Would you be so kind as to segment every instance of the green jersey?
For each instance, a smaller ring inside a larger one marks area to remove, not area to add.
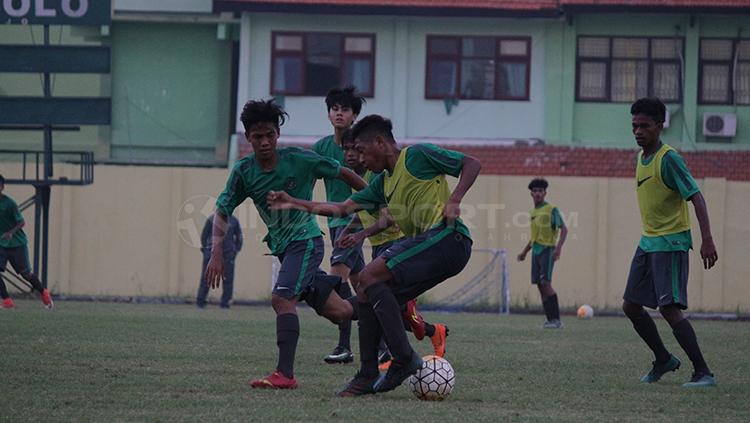
[[[311,201],[315,181],[320,178],[336,178],[340,172],[340,166],[336,161],[321,156],[311,151],[293,147],[277,149],[278,159],[275,168],[265,171],[255,159],[254,154],[237,161],[232,170],[225,188],[216,202],[217,211],[226,216],[231,216],[235,208],[247,198],[252,199],[259,214],[269,231],[264,239],[273,255],[283,254],[290,242],[322,236],[322,233],[313,215],[306,212],[295,210],[270,210],[266,200],[269,191],[284,191],[293,197]]]
[[[321,156],[333,159],[342,165],[346,167],[343,148],[337,144],[333,135],[331,135],[321,139],[314,144],[312,149]],[[337,178],[324,178],[327,202],[342,202],[350,197],[352,190],[350,186],[343,181]],[[328,224],[329,228],[334,228],[347,225],[351,221],[351,217],[328,217]]]
[[[0,194],[0,237],[4,234],[16,226],[24,220],[16,203],[13,199],[6,195]],[[5,240],[0,238],[0,247],[5,248],[12,248],[27,245],[27,238],[23,230],[19,229],[10,240]]]
[[[670,149],[665,153],[661,155],[661,162],[659,168],[660,173],[654,182],[647,179],[641,178],[641,185],[636,188],[645,188],[647,183],[656,183],[661,181],[665,187],[679,195],[683,200],[687,200],[700,191],[696,182],[690,173],[683,159],[676,151]],[[642,235],[638,246],[644,251],[649,252],[688,251],[692,246],[691,231],[688,229],[677,233],[652,236]],[[641,154],[638,155],[639,167],[648,166],[659,154],[654,154],[646,160],[642,159]]]
[[[370,210],[388,207],[391,215],[405,235],[412,237],[426,231],[443,221],[442,213],[450,194],[445,177],[446,173],[457,178],[462,170],[464,154],[458,152],[447,150],[431,144],[419,144],[403,148],[392,173],[385,171],[374,177],[367,187],[351,196],[352,200]],[[460,219],[456,219],[456,230],[470,238],[470,232]]]

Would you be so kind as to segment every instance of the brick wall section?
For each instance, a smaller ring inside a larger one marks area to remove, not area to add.
[[[587,148],[544,145],[546,146],[514,146],[510,147],[474,146],[467,147],[453,146],[449,148],[469,154],[479,159],[483,164],[482,174],[506,175],[553,176],[630,177],[634,177],[637,149]],[[681,152],[695,178],[716,177],[739,181],[750,181],[750,151],[703,151],[701,152]],[[240,143],[240,157],[252,152],[249,143]]]

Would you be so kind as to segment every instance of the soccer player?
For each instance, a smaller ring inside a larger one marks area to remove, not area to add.
[[[362,244],[366,237],[369,241],[372,248],[371,260],[374,260],[405,235],[387,214],[387,209],[373,213],[363,209],[356,213],[349,224],[340,233],[336,243],[341,249]],[[426,334],[432,342],[435,354],[440,357],[445,357],[446,339],[449,331],[447,326],[443,324],[432,324],[424,320],[416,308],[416,299],[410,299],[404,304],[400,304],[405,327],[409,331],[411,331],[417,340],[423,340]],[[342,145],[345,155],[345,161],[347,166],[369,183],[375,175],[365,167],[349,130],[342,136]],[[382,337],[379,346],[379,369],[383,371],[389,368],[392,360]]]
[[[706,203],[683,159],[676,151],[660,139],[666,112],[664,104],[658,98],[641,98],[631,105],[632,131],[641,150],[638,155],[636,169],[636,191],[642,222],[642,235],[631,265],[624,296],[623,309],[638,334],[653,352],[655,357],[652,368],[640,381],[649,384],[657,381],[666,373],[680,368],[681,361],[669,352],[664,345],[653,320],[643,307],[657,308],[671,327],[674,336],[693,364],[694,371],[690,380],[682,387],[704,387],[716,385],[716,381],[703,357],[693,327],[681,311],[687,308],[688,251],[692,246],[691,229],[687,201],[692,201],[699,224],[702,241],[700,253],[705,269],[713,267],[718,257],[711,233]]]
[[[518,261],[524,261],[528,252],[532,250],[531,275],[531,283],[536,284],[540,293],[546,317],[543,327],[554,329],[562,327],[560,318],[558,296],[552,285],[552,273],[554,264],[560,257],[563,245],[567,236],[567,230],[557,207],[545,201],[546,191],[549,182],[542,178],[535,178],[528,185],[534,205],[530,212],[531,238],[517,258]]]
[[[303,212],[270,210],[266,201],[267,194],[275,190],[281,190],[305,199],[311,199],[315,181],[321,177],[340,178],[356,190],[367,186],[361,178],[332,159],[325,158],[311,151],[293,147],[277,149],[279,129],[286,119],[286,113],[271,101],[250,101],[244,105],[241,116],[246,138],[252,145],[254,153],[240,160],[234,165],[225,188],[217,200],[214,220],[211,256],[206,269],[207,283],[213,288],[218,287],[225,276],[222,242],[228,227],[227,220],[235,208],[247,198],[251,198],[269,232],[264,239],[272,253],[280,259],[281,266],[276,283],[272,291],[272,306],[277,315],[276,325],[279,354],[277,368],[269,376],[251,381],[251,387],[258,388],[294,389],[298,386],[293,371],[294,359],[299,333],[299,321],[296,310],[298,300],[304,299],[321,315],[338,324],[356,314],[353,308],[357,304],[343,300],[333,291],[341,278],[328,276],[319,269],[324,250],[321,231],[312,215]]]
[[[393,138],[391,121],[377,115],[369,115],[353,126],[353,136],[367,168],[377,174],[365,189],[354,194],[343,203],[321,203],[293,197],[283,192],[271,192],[267,200],[275,209],[296,209],[329,216],[345,216],[364,209],[379,210],[386,206],[406,237],[395,243],[360,272],[357,290],[359,305],[359,332],[361,369],[338,395],[353,396],[389,391],[396,388],[409,376],[422,367],[422,360],[409,344],[401,318],[399,304],[416,297],[461,271],[470,258],[472,242],[469,231],[459,217],[461,201],[478,176],[481,166],[478,160],[460,153],[443,149],[431,144],[421,144],[400,148]],[[388,347],[394,359],[386,374],[379,377],[377,346],[382,333],[385,337]],[[445,174],[460,178],[456,188],[450,193]]]
[[[334,159],[341,164],[345,164],[344,153],[342,146],[342,136],[353,124],[360,112],[365,99],[359,95],[354,87],[331,89],[327,94],[325,100],[329,120],[334,129],[334,134],[321,139],[314,144],[312,150],[322,156]],[[343,282],[339,286],[337,293],[343,298],[347,298],[353,295],[347,280],[351,279],[353,283],[356,279],[356,275],[364,266],[364,262],[361,243],[348,248],[343,248],[336,245],[335,241],[344,227],[348,224],[351,219],[347,217],[328,217],[328,224],[331,243],[333,249],[330,260],[330,274],[340,276]],[[328,363],[348,363],[354,361],[350,343],[351,331],[351,320],[346,320],[339,325],[339,337],[338,344],[331,353],[323,359]],[[351,187],[337,178],[324,178],[327,201],[334,202],[345,201],[352,193]]]
[[[42,303],[46,309],[52,309],[54,305],[52,298],[47,288],[44,288],[41,282],[31,269],[28,256],[28,241],[23,229],[25,222],[15,201],[10,197],[4,194],[5,178],[0,174],[0,272],[4,272],[9,261],[13,268],[22,278],[30,283],[33,288],[41,294]],[[8,309],[15,308],[15,304],[10,297],[2,277],[0,275],[0,298],[2,298],[2,308]]]

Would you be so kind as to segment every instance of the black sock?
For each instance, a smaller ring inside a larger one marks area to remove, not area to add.
[[[339,331],[339,337],[338,346],[346,349],[351,351],[350,337],[351,339],[351,320],[346,320],[348,321],[343,322],[338,325]],[[352,292],[350,287],[347,282],[342,280],[338,286],[337,291],[340,297],[346,299],[352,297]]]
[[[41,282],[38,277],[34,274],[30,273],[25,276],[24,275],[24,279],[30,283],[34,289],[41,293],[43,292],[44,288]]]
[[[559,311],[559,306],[558,301],[557,294],[544,298],[542,302],[545,314],[548,321],[557,320],[560,318]]]
[[[360,373],[366,377],[374,377],[379,374],[378,365],[378,345],[383,338],[381,328],[376,316],[370,303],[360,303],[358,308],[360,317],[358,322],[359,332],[360,362],[361,362]]]
[[[435,326],[425,321],[424,323],[425,329],[425,335],[429,337],[432,337],[435,333]]]
[[[702,373],[710,373],[710,370],[705,362],[698,344],[697,338],[693,328],[689,321],[684,319],[672,326],[674,336],[693,364],[695,372]]]
[[[278,314],[276,319],[277,339],[277,344],[279,351],[277,370],[287,377],[293,378],[294,363],[296,348],[299,336],[299,320],[297,315],[293,313]]]
[[[404,328],[399,306],[391,290],[383,283],[375,283],[366,289],[367,296],[371,304],[383,331],[390,352],[393,356],[395,361],[404,363],[409,361],[412,357],[413,351],[410,345]]]
[[[4,299],[9,298],[9,294],[6,287],[3,279],[1,275],[0,277],[0,298]]]
[[[359,313],[358,308],[359,310],[359,303],[356,295],[350,297],[345,299],[347,301],[351,304],[353,311],[352,315],[350,320],[354,321],[358,320]]]
[[[671,354],[667,351],[659,334],[654,321],[648,313],[644,310],[642,310],[641,314],[635,318],[630,318],[632,325],[638,334],[653,352],[655,356],[655,360],[660,363],[666,363],[670,358]]]

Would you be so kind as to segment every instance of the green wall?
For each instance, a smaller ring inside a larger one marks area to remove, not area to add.
[[[581,35],[626,36],[677,36],[685,38],[684,90],[682,103],[668,104],[671,125],[663,133],[664,140],[681,149],[750,149],[750,106],[712,106],[698,104],[698,55],[700,37],[741,37],[750,38],[750,16],[697,16],[692,21],[688,15],[602,14],[580,14],[565,22],[552,22],[547,25],[546,77],[545,140],[552,144],[569,144],[587,146],[630,147],[634,145],[630,128],[629,104],[617,103],[575,102],[576,38]],[[729,140],[707,140],[702,134],[703,112],[727,112],[736,113],[738,123],[737,136]]]
[[[229,119],[231,96],[231,41],[217,40],[215,25],[202,25],[127,23],[117,22],[112,29],[113,54],[112,59],[112,126],[111,159],[118,161],[125,161],[177,163],[225,163],[229,132]]]

